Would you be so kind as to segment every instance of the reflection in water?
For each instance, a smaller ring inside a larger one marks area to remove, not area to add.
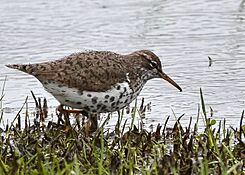
[[[224,2],[208,0],[204,1],[185,0],[180,3],[176,1],[123,1],[119,2],[110,0],[106,2],[98,1],[83,1],[75,0],[71,2],[51,1],[44,2],[37,0],[11,1],[3,0],[0,7],[0,74],[0,80],[3,81],[6,75],[8,80],[6,85],[4,106],[9,109],[14,108],[19,109],[31,89],[38,96],[47,96],[50,105],[54,107],[58,103],[49,94],[44,91],[40,83],[35,79],[23,73],[5,68],[4,64],[19,63],[33,63],[56,59],[74,52],[88,49],[103,50],[109,50],[123,53],[127,53],[141,49],[150,49],[159,55],[164,67],[164,71],[180,84],[184,91],[180,93],[166,83],[160,80],[153,80],[147,83],[140,97],[145,97],[146,103],[152,102],[152,112],[146,115],[146,120],[162,123],[168,115],[173,116],[173,112],[178,116],[184,113],[183,121],[188,121],[190,116],[196,117],[199,100],[199,88],[203,89],[207,106],[212,106],[215,118],[219,119],[226,118],[229,124],[238,125],[238,120],[244,107],[245,85],[245,46],[244,3],[228,0]],[[213,63],[209,68],[208,57],[212,57]],[[29,98],[30,106],[34,106],[32,100]]]

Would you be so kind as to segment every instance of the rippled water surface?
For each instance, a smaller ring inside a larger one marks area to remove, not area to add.
[[[159,79],[152,80],[147,83],[139,98],[145,97],[146,103],[152,102],[151,112],[146,115],[146,123],[163,123],[167,116],[171,114],[171,120],[175,120],[173,113],[177,116],[185,114],[182,120],[187,122],[190,116],[196,117],[199,100],[199,88],[203,89],[207,106],[211,106],[214,111],[214,117],[219,120],[225,118],[229,124],[237,126],[243,109],[245,108],[245,6],[241,1],[227,0],[184,0],[180,1],[174,0],[134,0],[116,1],[112,0],[102,1],[58,1],[24,0],[20,1],[12,0],[1,0],[0,13],[0,79],[2,88],[5,77],[7,76],[3,108],[10,113],[4,115],[10,120],[22,105],[27,95],[30,96],[30,90],[41,97],[47,97],[52,110],[58,104],[54,98],[43,90],[42,86],[35,78],[15,70],[8,69],[3,65],[14,63],[34,63],[57,59],[74,52],[86,50],[109,50],[121,53],[127,53],[141,49],[148,49],[154,51],[161,59],[165,72],[171,76],[183,89],[181,93],[165,82]],[[213,62],[210,68],[208,56],[212,58]],[[29,98],[29,106],[34,106],[33,100]]]

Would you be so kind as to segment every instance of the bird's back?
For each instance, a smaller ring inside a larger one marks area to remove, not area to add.
[[[87,52],[81,52],[72,54],[59,60],[58,60],[36,64],[16,65],[6,65],[8,67],[20,70],[34,76],[43,84],[50,82],[56,82],[62,85],[63,84],[82,90],[97,91],[105,91],[109,89],[108,87],[115,85],[116,83],[120,83],[126,81],[127,79],[126,75],[128,70],[130,69],[125,62],[127,62],[124,55],[121,55],[113,52],[107,51],[89,51]]]

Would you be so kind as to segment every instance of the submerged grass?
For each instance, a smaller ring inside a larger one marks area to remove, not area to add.
[[[141,121],[137,128],[134,123],[137,112],[141,114],[145,108],[143,103],[138,111],[135,107],[132,111],[132,117],[129,129],[125,128],[125,123],[121,123],[124,111],[118,112],[118,121],[112,134],[103,128],[107,120],[99,127],[95,133],[88,135],[78,118],[72,125],[66,116],[60,116],[57,122],[44,122],[47,115],[47,105],[46,101],[41,106],[41,99],[37,100],[33,94],[37,108],[37,114],[32,125],[29,118],[28,111],[22,117],[19,111],[12,123],[0,129],[1,134],[0,143],[0,174],[104,174],[142,174],[146,175],[151,174],[200,174],[204,175],[211,174],[245,174],[245,145],[244,141],[245,133],[245,125],[243,125],[244,111],[241,116],[240,128],[225,128],[225,121],[221,122],[217,126],[214,118],[208,116],[206,112],[203,94],[200,90],[202,112],[198,112],[198,116],[193,128],[191,128],[192,118],[188,127],[181,126],[181,115],[176,121],[173,128],[166,128],[169,118],[168,116],[163,127],[159,123],[154,132],[147,131]],[[205,124],[204,130],[198,131],[198,123],[201,117],[203,117]],[[21,127],[20,118],[25,116],[25,125]],[[27,105],[26,101],[23,106]]]

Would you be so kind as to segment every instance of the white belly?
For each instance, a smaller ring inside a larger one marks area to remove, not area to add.
[[[123,108],[133,101],[139,94],[143,86],[139,87],[134,93],[132,90],[129,86],[127,82],[126,82],[115,85],[112,89],[104,92],[100,92],[82,91],[82,92],[75,88],[69,88],[66,86],[58,86],[58,84],[52,83],[47,84],[43,85],[48,92],[50,93],[62,104],[73,108],[82,109],[90,113],[100,113],[111,112],[116,111]]]

